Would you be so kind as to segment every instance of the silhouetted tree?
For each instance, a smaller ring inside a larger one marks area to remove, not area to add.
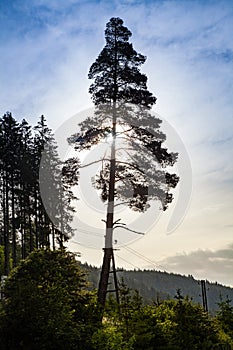
[[[63,164],[58,156],[56,144],[51,129],[46,125],[44,115],[35,128],[36,132],[35,141],[35,146],[37,153],[37,184],[36,199],[35,201],[37,209],[37,219],[39,229],[38,236],[39,247],[47,246],[49,247],[51,243],[50,235],[52,231],[52,237],[53,247],[57,242],[61,248],[66,241],[72,236],[73,230],[69,223],[72,221],[72,214],[74,210],[71,203],[75,197],[70,189],[70,184],[66,177],[66,171],[67,163]],[[44,191],[44,199],[46,196],[46,207],[45,209],[40,193]],[[72,181],[72,184],[76,184],[78,171]],[[40,171],[40,189],[39,186],[39,169]]]
[[[10,256],[12,253],[13,265],[16,266],[17,255],[16,252],[17,241],[16,224],[16,195],[15,191],[19,183],[19,159],[18,154],[19,154],[21,138],[20,137],[20,126],[12,116],[11,113],[6,113],[0,121],[0,153],[1,165],[0,174],[1,180],[2,212],[4,244],[5,268],[5,274],[9,274],[10,260]]]
[[[57,151],[57,147],[53,137],[52,132],[47,125],[43,115],[34,129],[23,119],[21,123],[17,122],[8,111],[0,120],[0,228],[0,243],[4,248],[4,274],[8,276],[11,265],[16,266],[20,259],[25,259],[28,254],[34,249],[39,247],[43,248],[52,246],[55,249],[57,243],[61,248],[64,242],[68,240],[73,233],[70,223],[72,220],[73,207],[71,202],[75,198],[70,188],[70,181],[66,182],[65,170],[66,168],[59,159]],[[54,222],[47,213],[41,198],[40,189],[40,181],[46,181],[49,187],[47,195]],[[39,173],[42,155],[44,161],[43,165],[47,167],[44,178],[39,179]],[[72,181],[77,181],[77,171],[76,176]]]
[[[18,227],[21,237],[21,257],[24,259],[30,251],[31,251],[36,247],[35,243],[35,239],[33,223],[34,210],[33,209],[33,199],[36,177],[35,167],[33,135],[32,134],[32,129],[25,119],[23,119],[20,125],[21,140],[20,147],[20,151],[18,155],[19,159],[20,168],[19,169],[20,174],[19,179],[19,184],[17,189],[18,199],[17,227]]]
[[[110,266],[113,255],[112,241],[114,224],[114,207],[116,199],[126,204],[132,209],[141,212],[145,211],[149,206],[149,200],[160,200],[163,211],[173,199],[169,188],[174,188],[178,182],[178,175],[169,173],[164,169],[168,166],[173,166],[177,159],[177,153],[170,153],[162,145],[167,138],[160,130],[161,120],[155,117],[150,113],[150,109],[157,100],[147,88],[147,76],[140,72],[140,66],[145,62],[146,57],[136,52],[129,40],[131,33],[123,24],[121,18],[111,18],[106,27],[105,34],[106,44],[96,60],[91,66],[88,77],[94,80],[89,89],[96,107],[95,116],[87,119],[80,124],[81,132],[70,137],[69,142],[74,145],[77,150],[81,151],[90,148],[110,136],[111,140],[110,154],[104,157],[102,161],[102,169],[96,177],[95,185],[97,189],[101,190],[101,199],[108,202],[106,222],[106,234],[103,265],[98,293],[100,303],[104,305],[106,296]]]

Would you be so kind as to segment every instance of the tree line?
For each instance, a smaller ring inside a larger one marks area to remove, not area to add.
[[[143,299],[144,303],[149,305],[156,301],[169,300],[173,299],[177,289],[181,289],[183,294],[189,296],[195,303],[203,304],[202,292],[201,287],[201,283],[191,275],[188,276],[156,270],[138,270],[140,269],[128,270],[117,268],[117,276],[119,280],[123,279],[127,286],[133,290],[138,290]],[[207,293],[207,303],[209,312],[213,315],[215,314],[218,308],[218,302],[220,301],[220,297],[224,299],[228,298],[233,300],[233,288],[222,285],[216,282],[205,281]],[[89,265],[87,263],[82,266],[88,271],[88,280],[93,288],[97,288],[100,272],[100,268]],[[109,280],[109,288],[110,290],[114,289],[114,285],[113,276],[111,276]]]
[[[64,242],[72,235],[72,229],[69,223],[72,218],[72,210],[71,201],[73,197],[72,193],[69,189],[69,185],[64,181],[60,181],[60,176],[64,165],[59,159],[57,151],[57,147],[51,130],[47,124],[43,114],[37,124],[33,127],[24,119],[19,123],[8,111],[0,120],[0,217],[1,275],[8,275],[11,268],[16,266],[21,259],[25,259],[28,254],[35,249],[42,248],[50,248],[55,249],[56,245],[62,247]],[[40,193],[40,182],[48,182],[53,188],[48,199],[49,203],[54,206],[53,210],[56,214],[57,222],[52,221],[45,210]],[[42,172],[42,176],[39,177],[40,169],[40,165],[42,154],[44,158],[43,166],[48,168],[46,172]],[[51,196],[55,196],[61,200],[55,200]],[[62,228],[62,220],[65,222]]]

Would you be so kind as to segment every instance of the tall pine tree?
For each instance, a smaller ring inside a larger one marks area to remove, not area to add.
[[[90,68],[88,77],[93,80],[89,90],[96,108],[94,118],[88,118],[80,124],[81,132],[70,137],[69,142],[74,145],[77,150],[81,151],[90,148],[105,139],[107,135],[111,136],[110,154],[102,159],[102,169],[96,177],[95,185],[97,189],[101,190],[101,199],[108,202],[106,221],[106,228],[104,256],[98,292],[98,299],[102,306],[105,304],[111,260],[114,265],[113,244],[113,232],[115,223],[119,224],[118,220],[114,222],[114,208],[117,200],[127,204],[131,209],[142,212],[148,209],[150,200],[160,200],[162,209],[166,210],[168,205],[172,200],[172,194],[168,191],[176,186],[179,180],[178,175],[169,173],[164,169],[168,166],[173,166],[177,159],[177,153],[171,153],[161,145],[167,138],[160,130],[161,121],[150,113],[150,108],[156,103],[156,98],[147,88],[147,76],[140,72],[140,66],[145,62],[146,57],[136,52],[129,40],[131,33],[124,25],[120,18],[111,18],[106,27],[105,33],[106,45]]]

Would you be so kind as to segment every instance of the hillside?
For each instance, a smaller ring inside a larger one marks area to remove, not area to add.
[[[185,276],[177,274],[151,270],[122,270],[116,273],[119,281],[124,280],[128,287],[138,290],[145,303],[152,303],[155,301],[174,298],[176,294],[177,289],[181,289],[181,293],[185,296],[187,295],[192,298],[194,302],[202,304],[201,289],[200,281],[196,280],[191,276]],[[233,301],[233,288],[227,287],[217,283],[212,283],[206,280],[208,307],[211,312],[215,312],[218,308],[217,304],[220,300],[220,295],[224,300],[227,296]],[[98,285],[100,269],[85,264],[84,267],[88,272],[88,278],[93,288],[97,288]],[[108,287],[112,290],[112,285]]]

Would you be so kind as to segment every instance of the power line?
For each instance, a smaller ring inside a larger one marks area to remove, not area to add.
[[[160,265],[146,257],[137,251],[132,248],[131,248],[127,246],[123,246],[122,248],[126,249],[128,251],[132,254],[140,258],[148,263],[152,264],[155,268],[160,268],[165,271],[167,270],[161,265]]]
[[[116,257],[122,260],[128,264],[129,264],[135,268],[139,269],[140,271],[140,268],[135,265],[131,263],[125,259],[121,257],[117,254],[114,255],[118,256]]]
[[[125,245],[120,247],[122,248],[141,259],[154,266],[154,268],[159,269],[157,268],[164,270],[162,271],[166,271],[166,269],[161,265],[152,260],[140,253],[134,249],[130,247]],[[83,229],[79,229],[79,232],[89,235],[100,237],[102,236],[102,234],[91,231],[90,231]],[[118,257],[134,267],[140,269],[140,268],[134,265],[118,255]],[[71,242],[76,244],[83,245],[82,243],[74,240],[71,240]],[[91,245],[90,246],[91,248]]]
[[[87,248],[96,249],[96,246],[88,244],[89,245],[84,245],[84,244],[75,240],[70,240],[70,243],[76,244],[83,247]]]
[[[87,235],[98,236],[96,237],[100,237],[103,235],[100,233],[94,232],[81,229],[78,229],[78,231]]]

